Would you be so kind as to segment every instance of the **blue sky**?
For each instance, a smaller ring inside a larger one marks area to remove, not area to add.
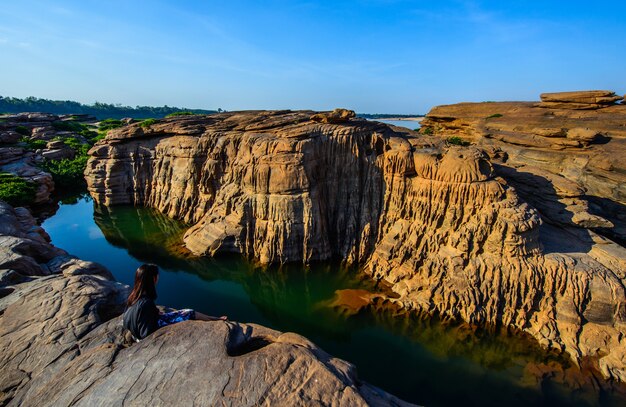
[[[92,103],[96,101],[129,105],[165,105],[228,110],[285,108],[325,110],[343,106],[360,112],[425,113],[434,105],[470,101],[499,100],[537,100],[540,92],[588,89],[610,89],[622,94],[626,91],[626,1],[405,1],[383,0],[343,1],[39,1],[5,1],[0,8],[0,96],[32,96]]]

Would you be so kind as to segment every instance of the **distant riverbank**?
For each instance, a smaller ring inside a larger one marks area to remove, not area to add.
[[[371,119],[369,120],[386,121],[416,121],[418,122],[423,120],[425,118],[422,116],[420,117],[386,117],[383,119]]]
[[[412,130],[416,130],[420,125],[420,123],[423,117],[412,117],[408,118],[404,117],[398,117],[396,118],[372,119],[367,119],[372,121],[376,121],[390,125],[407,128]]]

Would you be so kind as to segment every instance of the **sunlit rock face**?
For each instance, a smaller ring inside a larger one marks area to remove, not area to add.
[[[86,173],[90,193],[100,205],[131,204],[149,206],[191,224],[184,237],[185,246],[196,255],[210,255],[220,252],[238,252],[261,263],[308,262],[336,257],[359,266],[372,277],[386,281],[398,298],[388,299],[402,309],[441,314],[474,323],[503,324],[525,330],[535,336],[543,345],[566,350],[573,358],[596,357],[604,375],[626,381],[624,331],[624,276],[626,272],[624,249],[588,229],[609,217],[592,213],[573,199],[568,206],[550,197],[551,190],[570,190],[572,186],[555,177],[544,177],[545,182],[527,181],[523,197],[506,171],[521,174],[525,169],[508,164],[501,151],[491,147],[449,145],[440,135],[426,135],[355,118],[341,111],[330,113],[328,121],[315,112],[259,111],[169,118],[144,127],[137,124],[114,130],[93,148]],[[567,217],[570,209],[578,222],[552,222],[542,211]],[[543,195],[550,204],[541,205]],[[524,161],[520,151],[516,162]]]
[[[521,197],[540,211],[543,218],[553,224],[591,229],[623,244],[626,240],[626,104],[615,104],[622,98],[609,91],[583,91],[541,94],[541,102],[464,103],[434,107],[422,123],[422,131],[443,137],[458,136],[487,151],[499,175],[516,188]]]

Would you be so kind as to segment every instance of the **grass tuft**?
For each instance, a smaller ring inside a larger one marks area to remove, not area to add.
[[[23,206],[28,205],[34,201],[37,187],[35,183],[28,181],[13,174],[4,172],[0,172],[0,200],[3,200],[13,206]]]
[[[447,139],[447,143],[452,145],[465,146],[469,146],[470,144],[470,142],[466,141],[461,138],[457,136],[452,136]]]

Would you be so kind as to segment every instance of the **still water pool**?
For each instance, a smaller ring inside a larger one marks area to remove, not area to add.
[[[409,128],[407,129],[415,130],[419,128],[421,120],[397,120],[377,119],[370,119],[370,120],[376,121],[395,126]]]
[[[327,263],[306,267],[299,265],[263,268],[254,265],[237,256],[196,259],[180,254],[181,237],[186,225],[166,217],[151,209],[129,207],[97,208],[88,196],[62,202],[57,213],[42,224],[54,244],[81,258],[103,264],[123,283],[132,284],[134,270],[144,262],[156,263],[161,269],[157,303],[176,308],[194,308],[210,315],[228,315],[231,320],[257,323],[282,331],[291,331],[304,335],[331,354],[354,363],[357,367],[360,378],[411,402],[432,406],[459,405],[550,405],[626,405],[623,389],[610,386],[589,372],[582,372],[563,357],[537,348],[532,341],[520,336],[442,323],[436,320],[367,312],[347,316],[343,308],[332,305],[336,289],[363,289],[375,291],[376,287],[356,271],[343,269],[337,264]]]

